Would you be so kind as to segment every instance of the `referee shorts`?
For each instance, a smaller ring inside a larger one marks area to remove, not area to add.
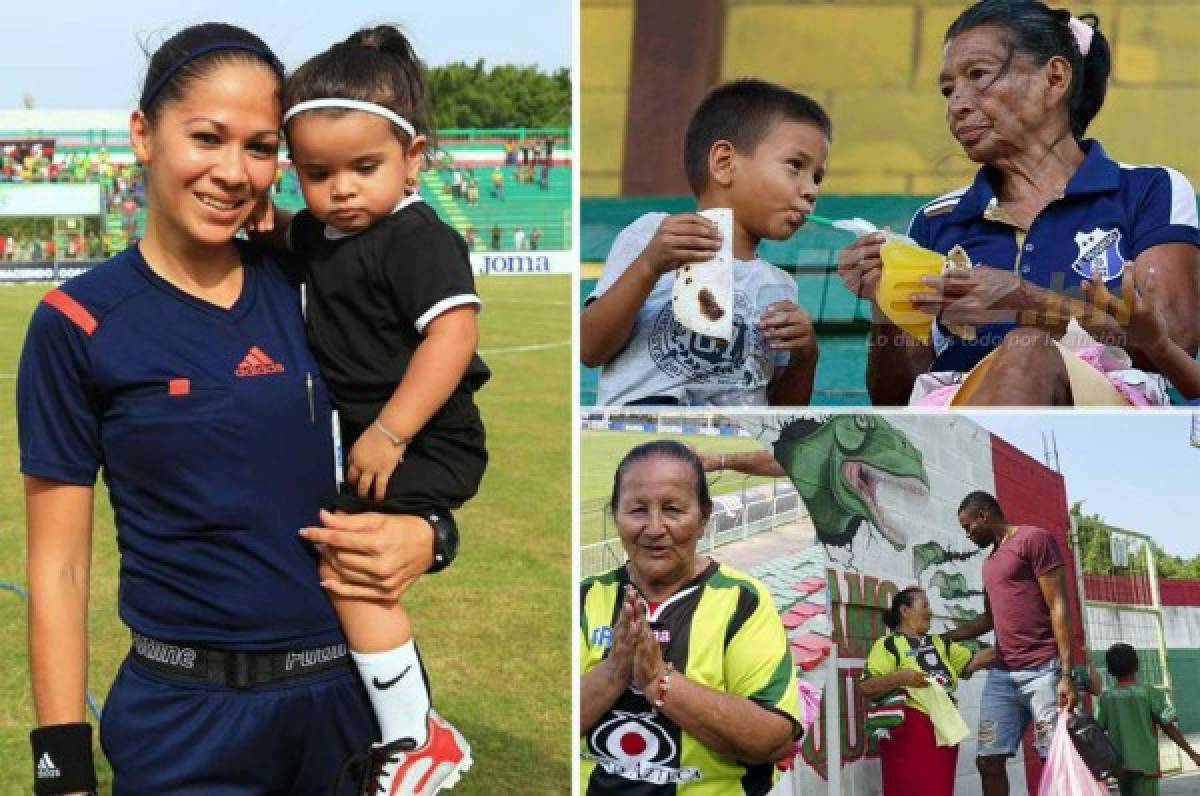
[[[184,683],[160,675],[128,656],[120,669],[103,709],[100,731],[100,744],[114,772],[114,796],[169,794],[176,796],[330,796],[345,759],[379,740],[378,726],[356,671],[349,666],[248,689],[237,689],[214,683]],[[349,796],[355,791],[349,786],[340,796]]]

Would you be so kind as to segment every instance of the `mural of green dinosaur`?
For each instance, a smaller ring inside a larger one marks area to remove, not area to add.
[[[913,563],[913,577],[920,577],[923,572],[930,567],[948,563],[967,560],[983,553],[983,549],[977,547],[973,550],[961,551],[949,550],[936,541],[928,541],[916,545],[912,547]]]
[[[970,622],[979,617],[983,612],[960,604],[947,603],[946,606],[948,615],[956,625]]]
[[[862,524],[866,522],[897,551],[904,549],[908,542],[907,533],[889,520],[877,499],[879,484],[887,483],[918,495],[929,495],[929,483],[921,452],[910,443],[906,435],[879,415],[832,415],[824,421],[802,417],[791,421],[782,428],[773,452],[794,483],[809,512],[819,541],[827,545],[850,546]]]
[[[953,573],[939,570],[934,573],[929,582],[929,587],[937,589],[941,598],[947,600],[967,599],[973,597],[982,597],[985,593],[981,590],[970,589],[966,576],[960,573]]]

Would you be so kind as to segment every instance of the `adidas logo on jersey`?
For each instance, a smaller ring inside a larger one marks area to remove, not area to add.
[[[284,366],[274,360],[257,346],[252,346],[235,370],[235,376],[244,377],[275,374],[285,372]]]
[[[37,779],[51,779],[61,777],[61,772],[46,752],[38,761],[37,768]]]

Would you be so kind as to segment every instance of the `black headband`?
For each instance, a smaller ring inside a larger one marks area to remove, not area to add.
[[[261,56],[275,70],[277,74],[282,75],[284,70],[281,63],[271,51],[262,46],[250,43],[234,42],[227,41],[214,43],[197,48],[181,57],[152,84],[145,89],[139,101],[139,108],[145,111],[159,93],[176,73],[187,64],[206,54],[221,50],[240,50],[250,52]]]

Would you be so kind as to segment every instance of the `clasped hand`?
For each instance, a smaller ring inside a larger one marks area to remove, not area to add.
[[[638,598],[637,591],[631,586],[627,586],[616,626],[613,633],[613,642],[608,658],[608,665],[612,667],[614,675],[624,684],[634,684],[652,703],[656,697],[655,688],[663,674],[666,666],[660,645],[647,618],[644,603]]]

